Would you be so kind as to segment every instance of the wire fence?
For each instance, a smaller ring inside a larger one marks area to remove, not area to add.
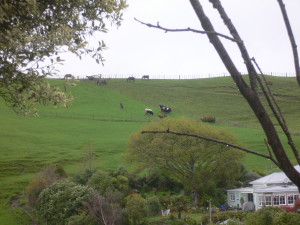
[[[141,79],[144,75],[148,75],[150,80],[151,79],[157,79],[168,80],[172,79],[177,80],[200,79],[205,78],[211,78],[226,77],[230,76],[230,74],[226,72],[222,73],[215,73],[195,74],[97,74],[86,76],[85,75],[75,76],[78,79],[88,79],[91,77],[95,77],[95,79],[100,78],[100,77],[106,79],[126,79],[129,77],[134,77],[137,79]],[[268,72],[264,74],[268,76],[281,77],[296,77],[296,73],[286,72]],[[248,73],[244,72],[240,73],[243,75],[248,75]],[[61,79],[65,76],[60,76]]]

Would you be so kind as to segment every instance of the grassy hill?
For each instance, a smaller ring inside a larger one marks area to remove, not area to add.
[[[157,116],[160,112],[158,105],[163,104],[172,107],[173,111],[170,116],[183,116],[198,120],[204,115],[216,116],[217,121],[214,126],[223,127],[235,133],[247,148],[261,152],[267,151],[263,140],[264,136],[253,114],[230,77],[193,80],[137,80],[133,82],[128,82],[124,79],[109,79],[106,86],[97,86],[93,81],[79,81],[76,87],[71,87],[70,89],[75,98],[70,108],[40,107],[40,117],[36,118],[30,117],[16,116],[1,100],[0,105],[1,126],[0,135],[1,150],[0,167],[0,199],[4,200],[0,206],[0,225],[11,219],[5,205],[11,196],[16,192],[21,192],[28,182],[43,165],[51,163],[61,163],[69,174],[82,171],[89,165],[85,159],[89,151],[94,151],[96,156],[92,162],[92,168],[113,169],[123,165],[122,155],[126,148],[126,143],[132,131],[138,130],[144,124],[152,120],[157,120],[157,117],[148,117],[144,115],[144,108],[152,108]],[[293,133],[297,144],[300,146],[300,118],[297,114],[300,110],[300,93],[294,78],[283,78],[267,77],[273,83],[271,87]],[[254,168],[263,170],[267,170],[272,164],[266,160],[248,154],[245,158],[245,166],[250,169]],[[50,82],[60,84],[62,80],[51,80]],[[120,103],[124,104],[124,109],[120,109]]]

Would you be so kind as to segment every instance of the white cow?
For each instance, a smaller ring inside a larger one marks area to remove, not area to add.
[[[170,209],[163,209],[162,212],[162,216],[168,216],[170,213]]]
[[[154,113],[152,109],[146,108],[145,109],[145,114],[150,115],[154,115]]]

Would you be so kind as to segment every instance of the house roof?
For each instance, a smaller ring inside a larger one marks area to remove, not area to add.
[[[277,184],[284,184],[291,183],[290,179],[284,174],[286,173],[280,172],[276,172],[274,173],[273,173],[258,179],[251,182],[250,183],[250,184],[255,185],[260,185]],[[295,169],[300,172],[300,167],[298,164],[296,167],[295,165]]]
[[[282,185],[280,186],[272,186],[266,187],[255,189],[254,188],[254,193],[266,193],[271,192],[269,193],[284,192],[284,193],[289,192],[298,193],[298,188],[294,185]]]
[[[227,190],[227,192],[238,192],[249,193],[253,193],[253,187],[241,187],[243,188],[239,188]]]

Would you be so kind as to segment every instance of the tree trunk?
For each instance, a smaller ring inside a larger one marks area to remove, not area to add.
[[[267,137],[268,142],[278,162],[280,168],[287,176],[298,188],[300,193],[300,174],[294,167],[288,157],[283,147],[276,130],[269,116],[260,100],[259,96],[255,89],[248,86],[237,69],[223,45],[218,36],[212,33],[208,33],[207,35],[210,41],[213,45],[219,56],[235,82],[244,98],[246,99],[260,123]],[[200,3],[198,0],[190,0],[190,2],[204,30],[208,32],[215,31],[208,17],[206,16]],[[217,4],[220,4],[219,0]]]

